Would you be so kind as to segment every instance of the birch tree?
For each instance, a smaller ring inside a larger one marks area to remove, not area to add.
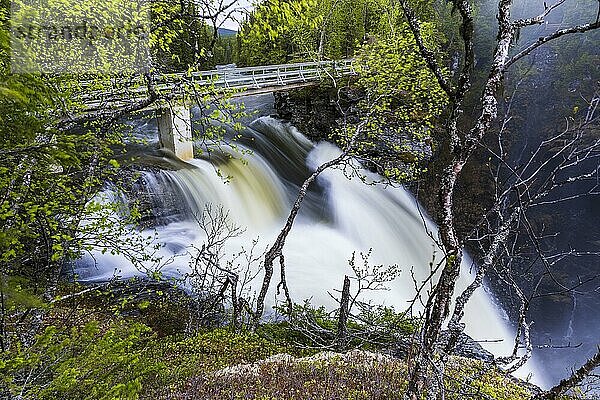
[[[457,182],[465,165],[479,147],[481,142],[490,134],[493,123],[497,120],[500,94],[508,68],[527,56],[544,44],[565,36],[591,31],[600,27],[596,11],[590,11],[590,22],[558,30],[527,45],[520,52],[511,52],[521,30],[544,23],[552,13],[564,4],[566,0],[559,0],[552,4],[547,4],[541,14],[516,20],[512,16],[513,0],[499,0],[497,4],[497,14],[498,30],[493,52],[493,61],[484,84],[478,106],[478,116],[472,124],[465,120],[465,99],[473,91],[475,58],[474,42],[475,28],[473,4],[466,0],[452,0],[448,2],[457,16],[462,47],[460,69],[454,77],[447,75],[439,58],[427,47],[423,38],[422,24],[408,0],[400,0],[399,3],[424,60],[448,98],[450,103],[444,136],[446,143],[447,161],[440,177],[440,189],[437,200],[441,211],[439,237],[445,257],[438,280],[427,303],[423,328],[415,360],[412,364],[406,398],[416,399],[427,393],[428,398],[434,398],[441,393],[434,383],[432,360],[439,358],[443,364],[447,353],[438,348],[442,327],[451,315],[453,298],[457,295],[456,286],[464,254],[464,244],[457,234],[454,204]],[[504,225],[497,231],[496,239],[488,250],[485,263],[494,263],[496,259],[495,249],[503,244],[519,212],[518,206],[514,211],[516,215],[507,217]],[[464,305],[470,296],[470,291],[481,284],[481,277],[477,277],[474,285],[459,297],[455,307],[455,316],[449,320],[449,329],[456,332],[462,329],[460,319]]]

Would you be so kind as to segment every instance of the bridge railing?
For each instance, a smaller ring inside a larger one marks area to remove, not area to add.
[[[239,68],[226,68],[215,70],[189,73],[162,74],[153,77],[154,89],[160,93],[179,93],[183,95],[190,84],[196,87],[211,86],[224,89],[259,89],[314,82],[326,78],[330,75],[336,77],[354,74],[353,60],[347,60],[299,63]],[[122,103],[147,97],[149,88],[139,82],[121,83],[113,87],[82,95],[81,100],[91,108],[98,108],[105,105],[118,106]]]
[[[336,62],[330,61],[287,64],[237,68],[225,68],[218,70],[196,72],[188,75],[183,73],[166,75],[162,75],[155,80],[159,86],[186,80],[196,83],[209,85],[213,84],[218,87],[249,87],[259,88],[265,85],[284,85],[292,83],[313,81],[319,79],[328,72],[332,72],[336,75],[354,73],[353,60],[345,60]]]

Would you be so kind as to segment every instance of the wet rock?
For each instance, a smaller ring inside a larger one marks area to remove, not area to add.
[[[347,88],[339,91],[334,88],[318,87],[275,93],[275,102],[274,107],[277,111],[276,117],[288,121],[312,141],[331,141],[341,147],[343,142],[337,133],[345,124],[359,123],[357,107],[362,95],[359,89]],[[364,145],[358,157],[366,168],[383,175],[393,170],[396,176],[404,176],[407,181],[416,178],[414,165],[423,165],[432,157],[431,140],[416,140],[415,130],[419,130],[422,137],[428,137],[427,128],[406,127],[391,115],[382,119],[380,126],[381,132],[377,132],[374,138]]]
[[[453,354],[459,356],[467,358],[490,362],[494,360],[494,355],[490,352],[486,350],[476,341],[469,336],[463,333],[458,339]],[[450,331],[442,331],[440,338],[440,346],[444,348],[448,342],[450,335]]]
[[[452,354],[456,356],[488,362],[492,362],[494,359],[494,355],[485,349],[477,342],[469,336],[463,333],[459,338]],[[403,358],[408,358],[410,347],[415,343],[409,338],[397,341],[395,349],[390,352],[394,357]],[[440,336],[439,348],[445,347],[448,342],[449,336],[449,331],[443,331]]]

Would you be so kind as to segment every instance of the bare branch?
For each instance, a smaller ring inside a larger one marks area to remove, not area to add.
[[[565,29],[558,30],[552,34],[544,37],[540,37],[537,41],[533,43],[512,57],[506,62],[505,67],[507,68],[522,58],[526,56],[536,49],[544,44],[569,34],[584,33],[596,29],[600,28],[600,21],[595,21],[597,22],[580,25],[573,27]]]
[[[535,17],[526,19],[521,19],[514,22],[514,26],[517,28],[525,27],[527,26],[543,24],[545,22],[545,18],[554,10],[563,4],[567,0],[559,0],[554,4],[550,6],[546,6],[543,13]]]
[[[558,398],[568,390],[574,387],[580,383],[595,369],[600,366],[600,346],[595,355],[586,361],[587,362],[572,374],[569,378],[563,379],[560,383],[549,390],[535,397],[535,400],[554,400]]]

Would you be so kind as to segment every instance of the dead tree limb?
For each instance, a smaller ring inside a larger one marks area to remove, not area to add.
[[[262,285],[257,299],[255,317],[255,326],[259,323],[264,311],[264,305],[266,296],[270,286],[272,276],[274,271],[273,264],[276,259],[282,256],[282,251],[297,216],[301,208],[303,201],[307,194],[309,186],[318,178],[321,173],[330,168],[341,164],[347,161],[356,141],[362,136],[364,127],[368,124],[369,117],[359,123],[345,150],[337,157],[319,166],[304,182],[301,187],[284,226],[272,246],[267,250],[264,260],[264,267],[265,273]]]
[[[340,302],[340,306],[338,318],[337,335],[337,344],[340,350],[345,350],[347,343],[347,325],[349,313],[350,291],[350,278],[347,276],[345,276],[341,296]]]
[[[582,366],[578,370],[574,371],[570,377],[562,380],[559,384],[555,386],[548,391],[542,393],[535,397],[534,400],[554,400],[567,391],[579,384],[598,367],[600,366],[600,347],[598,347],[596,354],[592,357]]]
[[[450,307],[460,272],[463,255],[463,246],[458,237],[455,228],[454,205],[454,196],[457,181],[465,165],[489,131],[498,114],[499,93],[503,83],[506,70],[510,65],[543,44],[569,34],[585,32],[600,27],[598,22],[561,30],[539,40],[511,58],[510,51],[518,30],[525,25],[537,23],[562,3],[554,5],[537,19],[512,21],[511,16],[512,0],[498,0],[498,31],[492,65],[484,87],[480,102],[481,110],[475,124],[469,129],[463,132],[458,127],[459,119],[463,111],[463,102],[470,87],[474,56],[473,49],[473,38],[474,32],[472,7],[467,0],[451,0],[453,7],[460,12],[461,20],[460,32],[464,46],[464,59],[463,68],[455,90],[449,93],[451,110],[446,127],[449,160],[441,175],[439,202],[441,212],[440,223],[440,236],[446,259],[437,284],[434,288],[426,306],[421,348],[411,372],[406,398],[413,399],[420,398],[425,388],[427,371],[426,362],[427,358],[436,351],[436,347],[443,324],[450,314]],[[419,24],[406,2],[400,2],[413,35],[420,36]],[[440,72],[429,51],[423,46],[418,46],[422,57],[433,74],[438,77]],[[526,322],[521,325],[523,335],[528,337],[528,326]],[[448,93],[443,81],[442,88]],[[424,39],[418,36],[417,43]]]

